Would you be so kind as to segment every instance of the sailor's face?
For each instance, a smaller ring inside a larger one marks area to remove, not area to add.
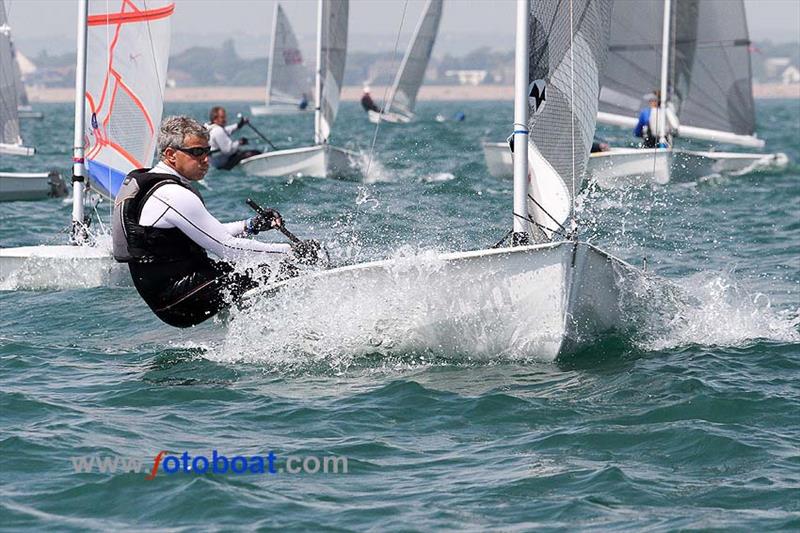
[[[209,162],[209,157],[208,153],[197,156],[194,156],[184,151],[175,150],[172,155],[174,163],[173,167],[182,175],[188,179],[194,181],[202,180],[208,170]],[[207,140],[197,136],[189,135],[184,138],[183,148],[187,149],[198,148],[206,148],[210,145]]]
[[[226,117],[226,111],[223,109],[217,112],[215,119],[215,123],[221,126],[225,126],[227,122]]]

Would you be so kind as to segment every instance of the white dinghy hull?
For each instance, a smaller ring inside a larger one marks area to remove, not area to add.
[[[503,142],[488,142],[484,141],[482,144],[485,162],[491,176],[498,178],[513,178],[513,159],[512,154],[507,143]]]
[[[664,185],[670,181],[670,167],[672,163],[672,151],[668,149],[656,148],[613,148],[607,151],[591,153],[587,167],[587,178],[593,181],[602,188],[617,188],[648,184]]]
[[[100,247],[65,245],[40,245],[12,248],[0,248],[0,290],[62,290],[76,288],[114,287],[133,286],[128,267],[115,261],[109,249]]]
[[[783,153],[742,153],[707,151],[695,151],[680,149],[613,148],[608,151],[591,153],[587,166],[587,178],[594,181],[599,187],[607,189],[646,185],[664,185],[670,182],[690,182],[702,177],[718,174],[740,175],[759,170],[785,168],[788,163],[788,157]],[[513,158],[507,144],[500,142],[482,142],[487,167],[491,175],[498,178],[511,178],[513,174]]]
[[[8,201],[35,200],[45,199],[49,197],[64,197],[67,193],[67,187],[63,180],[57,172],[23,173],[12,173],[0,172],[0,202]]]
[[[657,149],[613,148],[609,151],[591,153],[587,165],[587,178],[596,180],[601,187],[619,187],[640,184],[645,176],[650,177],[650,182],[664,184],[669,181],[669,166],[671,158],[666,150]],[[501,142],[482,142],[486,166],[493,177],[502,178],[513,178],[513,157],[507,143]]]
[[[266,106],[268,105],[251,106],[250,111],[253,116],[272,116],[295,115],[310,113],[314,111],[313,107],[310,103],[305,109],[300,109],[297,104],[289,105],[273,105]]]
[[[637,273],[633,267],[588,244],[566,242],[394,259],[342,267],[294,278],[248,293],[244,301],[252,307],[242,312],[270,312],[271,306],[279,307],[282,316],[304,316],[304,333],[309,337],[323,338],[330,332],[339,332],[357,344],[361,340],[364,345],[347,347],[354,350],[379,351],[389,345],[397,353],[435,352],[443,347],[450,353],[479,357],[534,358],[549,361],[585,348],[623,327],[620,299],[622,280]],[[336,298],[335,313],[331,313],[331,298]]]
[[[368,110],[368,119],[371,123],[376,124],[380,122],[391,123],[407,123],[411,122],[412,118],[406,116],[398,113],[388,112],[380,113],[372,110]]]
[[[0,143],[0,154],[7,155],[27,156],[31,156],[35,154],[35,149],[31,147],[26,147],[20,144],[12,144]]]
[[[356,176],[360,175],[358,164],[359,155],[352,151],[325,144],[314,146],[268,152],[245,159],[240,164],[246,174],[254,176],[269,177],[296,176],[296,175],[326,178],[338,178]]]

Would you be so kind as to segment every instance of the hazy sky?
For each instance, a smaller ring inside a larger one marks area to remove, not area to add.
[[[176,8],[173,20],[174,50],[201,43],[206,39],[210,45],[217,46],[225,37],[233,37],[244,56],[266,55],[267,37],[270,31],[275,0],[175,0]],[[513,21],[516,3],[512,0],[446,0],[440,32],[440,42],[434,52],[460,55],[480,46],[511,47],[513,43]],[[14,37],[23,53],[34,56],[44,47],[51,53],[64,52],[69,45],[74,50],[76,0],[5,0]],[[409,38],[424,4],[423,0],[350,0],[350,16],[351,48],[355,50],[392,50],[397,36],[405,4],[406,10],[400,42],[401,51]],[[745,0],[751,39],[755,40],[800,41],[800,0]],[[301,39],[308,40],[315,32],[316,0],[282,0],[282,4]],[[94,1],[90,2],[92,12],[102,10],[107,3],[112,9],[120,5],[121,0]]]

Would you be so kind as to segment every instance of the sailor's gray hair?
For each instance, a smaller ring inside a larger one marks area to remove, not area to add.
[[[183,147],[183,143],[186,136],[195,136],[207,140],[209,139],[209,134],[206,128],[194,119],[188,116],[169,116],[162,121],[159,132],[157,142],[157,146],[159,158],[164,155],[164,151],[168,148],[178,148]]]

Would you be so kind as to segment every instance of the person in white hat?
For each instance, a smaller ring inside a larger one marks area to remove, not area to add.
[[[374,111],[380,113],[380,109],[375,103],[372,98],[370,94],[370,87],[365,85],[364,87],[362,96],[360,101],[363,108],[365,112]]]

